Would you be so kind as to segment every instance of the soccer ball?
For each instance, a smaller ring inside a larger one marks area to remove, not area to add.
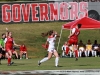
[[[69,4],[67,8],[70,10],[72,8],[71,4],[70,6]]]

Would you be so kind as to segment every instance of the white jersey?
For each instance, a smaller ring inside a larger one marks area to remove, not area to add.
[[[48,51],[56,50],[55,49],[55,44],[56,36],[58,35],[53,36],[55,37],[48,37],[47,42],[48,40],[49,44]]]

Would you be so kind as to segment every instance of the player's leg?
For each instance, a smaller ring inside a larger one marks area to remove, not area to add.
[[[76,62],[78,59],[78,52],[77,45],[73,45],[74,50],[75,54]]]
[[[57,51],[55,50],[54,49],[54,54],[56,58],[55,59],[55,66],[58,67],[59,56]]]
[[[10,64],[10,60],[9,57],[10,59],[8,52],[6,52],[6,56],[8,61],[8,66]]]
[[[8,56],[8,65],[11,65],[12,64],[11,60],[12,56],[12,54],[11,50],[8,50],[7,54]]]
[[[48,57],[43,58],[42,60],[38,61],[38,66],[40,66],[40,64],[48,60],[52,57],[52,52],[48,51]]]

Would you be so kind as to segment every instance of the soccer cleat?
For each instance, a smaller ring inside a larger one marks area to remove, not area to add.
[[[62,67],[58,65],[56,66],[54,67]]]
[[[78,61],[78,59],[77,57],[75,61]]]
[[[8,64],[8,66],[12,66],[10,65],[14,64],[14,62],[10,62],[12,63]]]
[[[27,57],[26,59],[28,59]]]
[[[13,62],[10,63],[11,65],[15,63]]]
[[[41,64],[39,60],[38,62],[38,66],[42,65]]]

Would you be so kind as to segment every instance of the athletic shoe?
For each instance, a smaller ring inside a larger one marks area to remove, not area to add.
[[[62,67],[58,65],[56,66],[54,67]]]
[[[42,65],[41,64],[39,60],[38,62],[38,66]]]
[[[12,63],[8,64],[8,66],[12,66],[10,65],[14,64],[14,62],[10,62]]]
[[[10,63],[11,65],[15,63],[13,62]]]
[[[78,59],[77,57],[75,61],[78,61]]]
[[[27,57],[26,59],[28,59]]]

